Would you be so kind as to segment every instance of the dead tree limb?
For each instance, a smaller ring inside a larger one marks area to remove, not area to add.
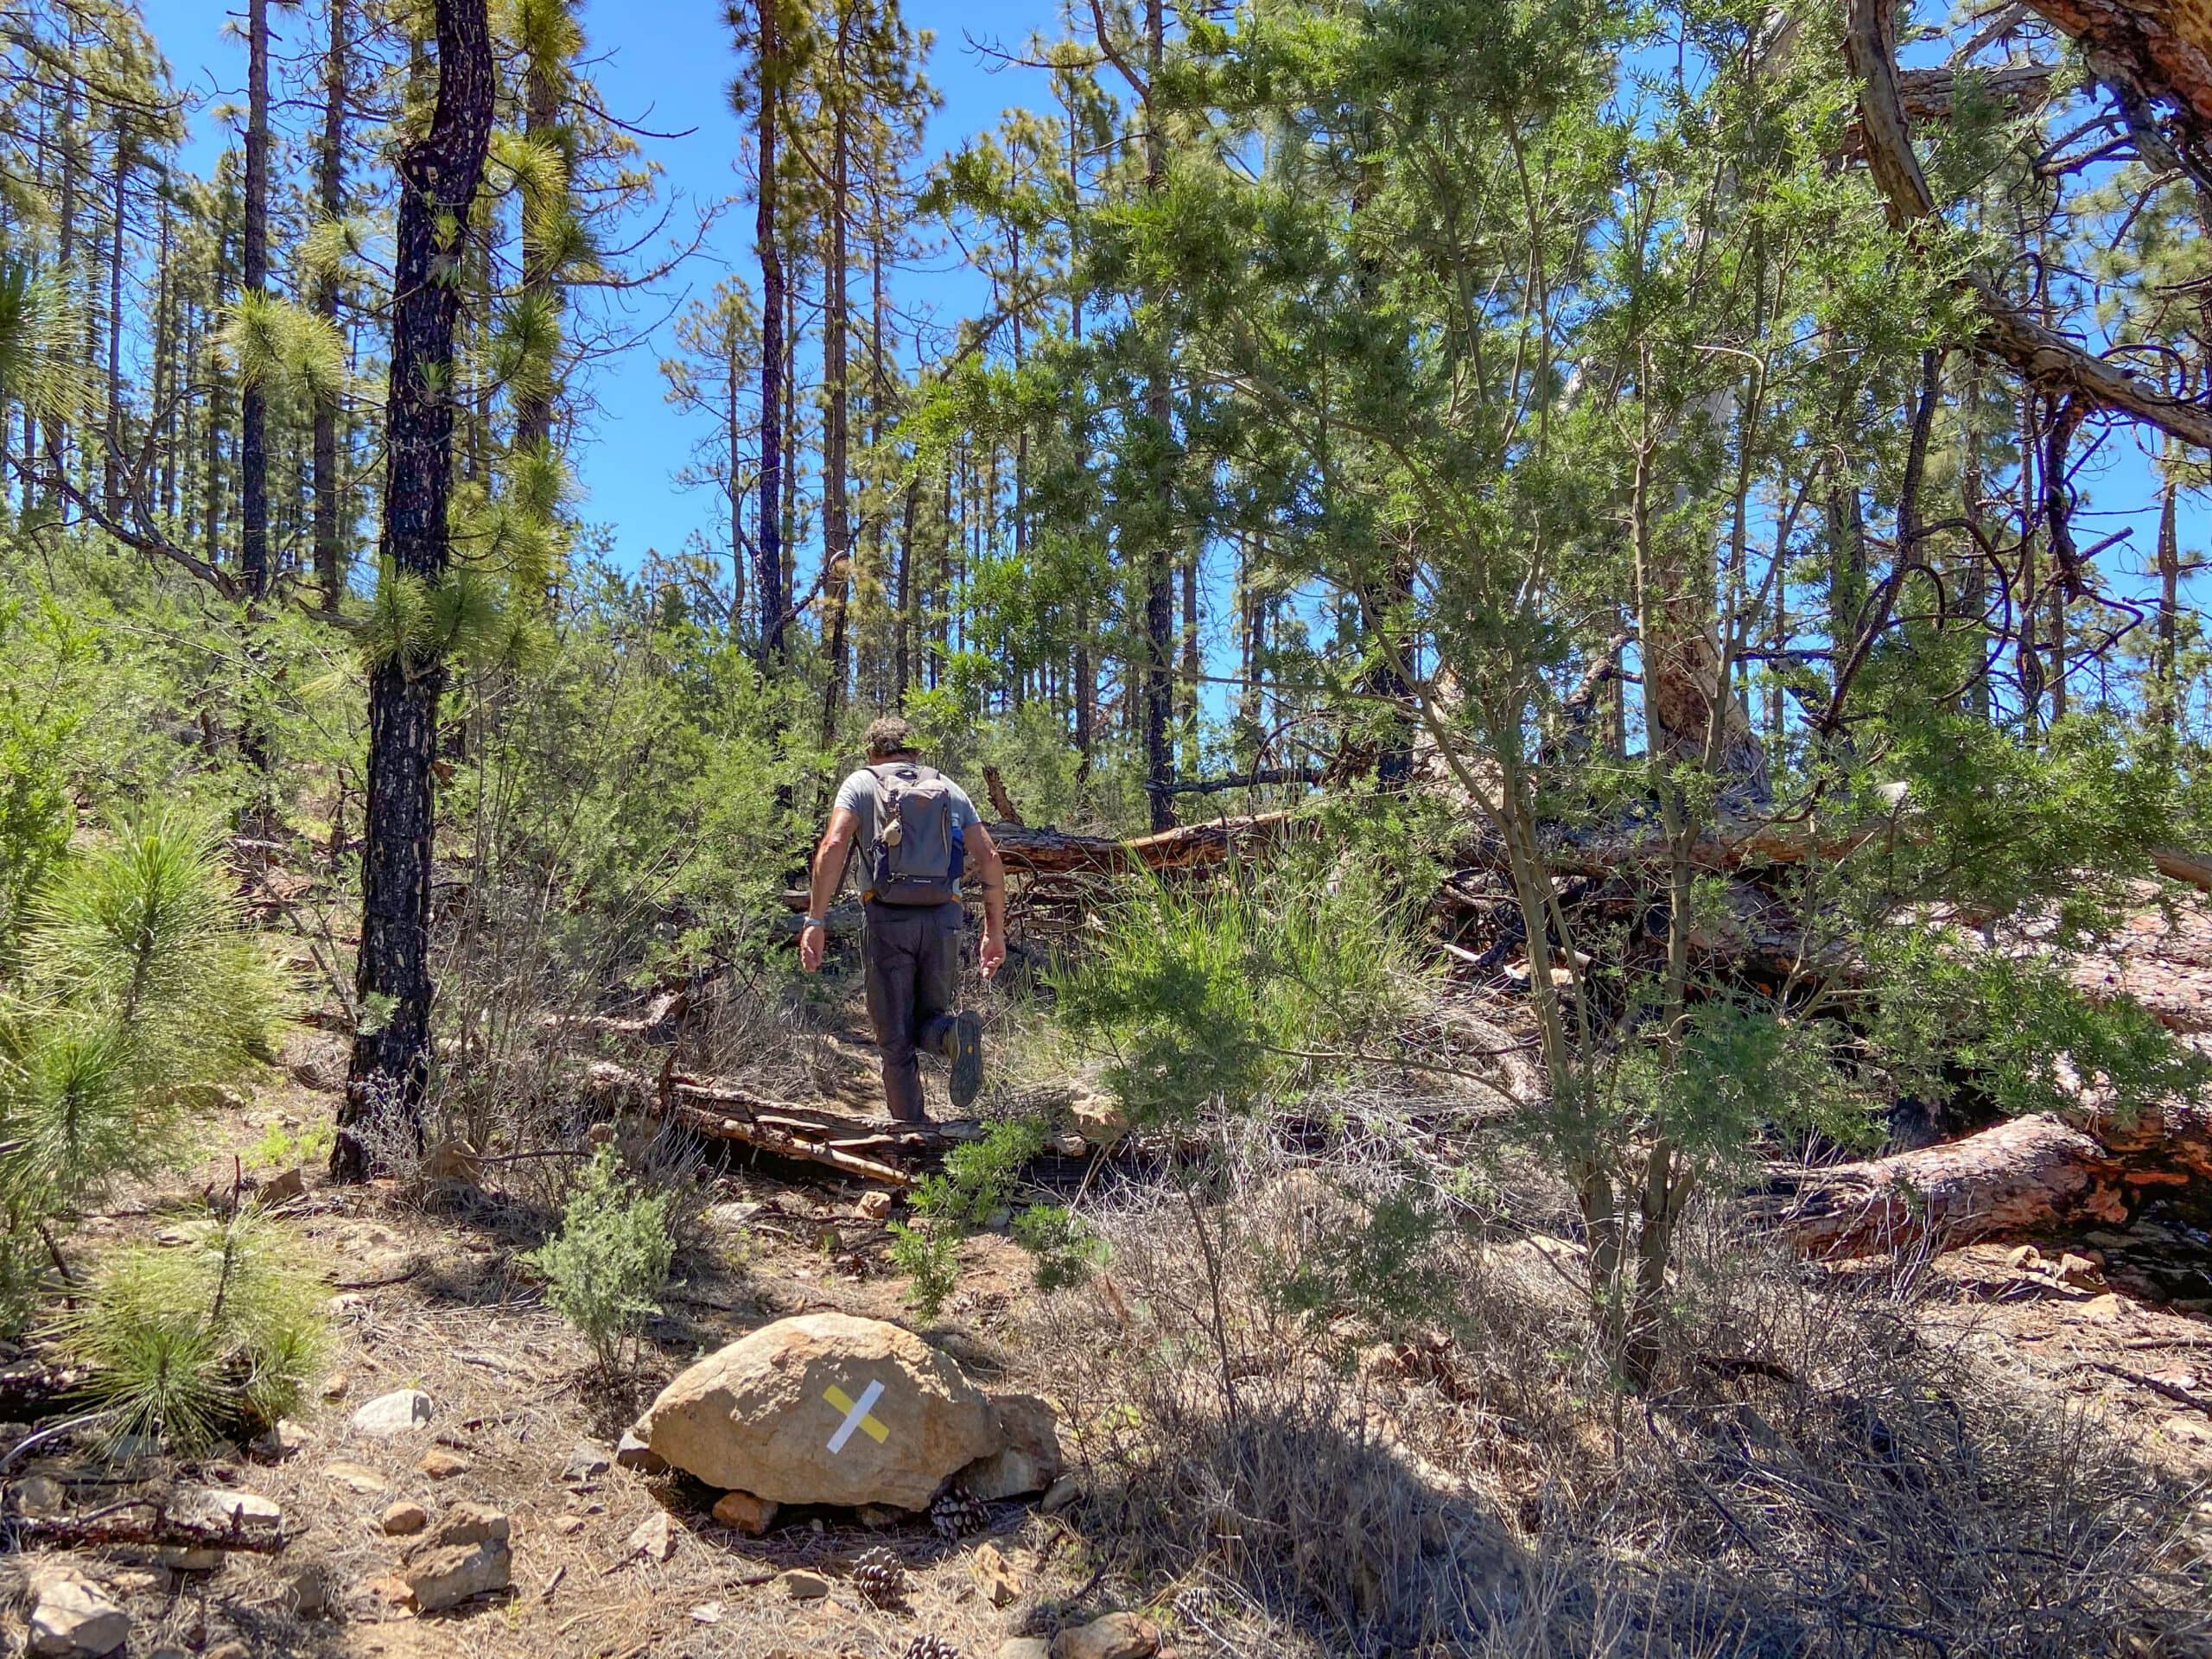
[[[824,1116],[729,1084],[668,1074],[659,1081],[603,1060],[592,1065],[586,1073],[588,1090],[596,1098],[624,1101],[706,1137],[745,1144],[779,1156],[823,1165],[857,1178],[900,1188],[912,1187],[916,1179],[910,1172],[879,1160],[861,1156],[827,1139],[841,1128]],[[843,1132],[865,1131],[874,1126],[844,1124]],[[925,1144],[931,1137],[914,1135],[915,1144]]]
[[[2139,420],[2197,448],[2212,449],[2212,408],[2170,397],[2125,368],[2029,316],[1984,279],[1969,274],[1958,279],[1961,288],[1973,298],[1982,321],[1975,346],[2048,393],[2071,395],[2086,405]],[[1868,168],[1887,201],[1891,224],[1907,231],[1937,219],[1936,206],[1914,149],[1896,61],[1891,9],[1882,0],[1848,0],[1845,44],[1850,67],[1861,82],[1859,126]],[[2139,13],[2139,8],[2104,0],[2031,0],[2038,11],[2067,27],[2055,14],[2063,11]],[[2204,82],[2205,111],[2212,115],[2212,77]]]
[[[63,1548],[89,1548],[119,1545],[181,1548],[208,1548],[257,1554],[278,1554],[285,1548],[287,1538],[277,1526],[246,1526],[239,1515],[225,1521],[172,1514],[166,1500],[149,1497],[126,1500],[81,1516],[22,1516],[10,1517],[6,1523],[18,1547],[35,1546]]]

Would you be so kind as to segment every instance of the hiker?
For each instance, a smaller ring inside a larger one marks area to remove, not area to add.
[[[925,1048],[951,1061],[950,1100],[956,1109],[966,1109],[980,1090],[982,1075],[982,1020],[972,1012],[954,1012],[958,978],[958,938],[965,918],[958,891],[964,874],[971,871],[983,894],[985,919],[979,958],[982,976],[992,977],[1004,959],[1004,874],[1000,857],[969,796],[955,783],[921,762],[907,721],[890,715],[873,721],[866,734],[868,765],[844,779],[812,865],[810,902],[800,939],[801,967],[813,973],[823,960],[830,904],[856,847],[866,923],[864,947],[866,1003],[880,1053],[886,1102],[893,1120],[925,1122],[917,1051]]]

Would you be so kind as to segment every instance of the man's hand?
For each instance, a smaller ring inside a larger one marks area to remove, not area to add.
[[[1006,955],[1005,942],[1001,931],[987,927],[983,933],[979,955],[979,964],[982,976],[987,980],[992,977],[1002,964]]]
[[[823,957],[827,931],[825,926],[810,922],[804,925],[799,944],[799,960],[803,972],[812,973],[819,969]]]

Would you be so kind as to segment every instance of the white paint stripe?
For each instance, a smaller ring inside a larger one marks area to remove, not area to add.
[[[827,1444],[827,1448],[833,1455],[839,1453],[884,1392],[884,1384],[879,1380],[871,1380]]]

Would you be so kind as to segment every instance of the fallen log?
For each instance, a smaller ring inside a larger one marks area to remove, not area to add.
[[[1867,1160],[1777,1174],[1751,1204],[1754,1213],[1781,1225],[1794,1248],[1806,1255],[1842,1257],[1927,1247],[1945,1249],[1997,1237],[2063,1233],[2088,1226],[2126,1227],[2145,1199],[2193,1187],[2212,1193],[2212,1106],[2181,1101],[2124,1122],[2101,1114],[2074,1121],[2045,1113],[2010,1120],[1951,1142]]]
[[[785,1125],[811,1125],[820,1115],[725,1083],[709,1083],[671,1073],[661,1081],[602,1060],[587,1069],[587,1089],[595,1098],[626,1101],[703,1136],[748,1145],[779,1156],[823,1165],[858,1178],[903,1189],[915,1185],[915,1175],[894,1166],[862,1156]]]
[[[271,1554],[283,1551],[288,1540],[276,1526],[246,1526],[239,1515],[225,1521],[173,1515],[163,1499],[141,1498],[126,1500],[81,1516],[20,1516],[10,1517],[8,1525],[16,1548],[36,1545],[66,1549],[121,1546],[207,1549]]]

